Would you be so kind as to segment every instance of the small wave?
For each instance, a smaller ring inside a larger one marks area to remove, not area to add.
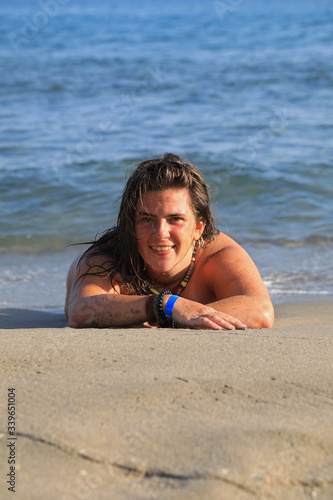
[[[288,238],[262,238],[254,240],[248,240],[243,244],[251,244],[257,247],[269,246],[270,245],[285,247],[285,248],[313,246],[319,246],[323,248],[333,246],[333,236],[315,234],[296,240]]]
[[[321,246],[324,247],[333,245],[333,236],[311,235],[307,237],[299,240],[294,240],[281,238],[276,241],[282,246],[289,247],[303,247],[309,245]]]
[[[290,289],[286,290],[273,289],[269,291],[271,296],[282,295],[309,295],[313,296],[320,295],[331,295],[330,291],[324,290],[319,290],[321,291],[313,290],[308,290]]]

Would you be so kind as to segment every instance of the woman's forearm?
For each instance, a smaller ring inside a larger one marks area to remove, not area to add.
[[[68,315],[69,325],[74,328],[100,328],[130,326],[141,324],[147,321],[146,306],[147,296],[139,296],[115,294],[99,294],[85,297],[80,295],[73,298],[68,305]],[[274,319],[274,311],[270,299],[266,297],[262,298],[257,296],[240,295],[217,301],[206,305],[224,314],[237,319],[231,322],[236,328],[240,328],[242,322],[249,328],[268,328],[272,326]],[[175,305],[175,313],[178,308],[182,315],[182,325],[192,328],[211,328],[217,325],[207,324],[207,319],[203,319],[210,312],[205,310],[206,306],[186,299]],[[198,315],[199,324],[195,324],[195,319]]]
[[[68,315],[69,325],[74,328],[98,328],[117,327],[135,325],[141,324],[147,321],[146,307],[147,296],[141,296],[109,294],[101,294],[85,297],[80,296],[74,297],[68,306]]]
[[[237,318],[245,324],[249,328],[268,328],[272,327],[274,320],[274,310],[271,302],[269,298],[265,297],[246,295],[239,295],[219,300],[208,305],[219,311],[229,314]]]

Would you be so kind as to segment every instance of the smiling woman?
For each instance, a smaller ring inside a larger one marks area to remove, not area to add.
[[[66,312],[71,327],[99,327],[144,325],[149,326],[179,326],[191,328],[229,329],[260,328],[273,326],[274,311],[267,291],[256,267],[249,255],[232,239],[216,230],[211,212],[207,185],[196,167],[172,154],[167,154],[162,157],[142,162],[130,177],[124,191],[116,226],[108,230],[71,264],[67,280]]]
[[[157,281],[162,278],[170,288],[170,281],[177,281],[177,276],[183,273],[184,267],[191,259],[193,251],[193,243],[199,240],[204,228],[204,220],[196,220],[191,205],[192,205],[189,190],[185,189],[170,188],[161,192],[153,191],[146,193],[137,208],[135,227],[139,253],[146,264],[146,275],[149,281]]]

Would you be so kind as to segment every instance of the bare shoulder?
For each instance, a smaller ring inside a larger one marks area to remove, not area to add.
[[[203,249],[201,258],[202,260],[201,267],[203,275],[214,291],[215,296],[219,298],[224,298],[236,295],[250,294],[259,295],[268,295],[266,288],[255,264],[245,249],[241,247],[238,243],[224,233],[220,233],[207,248]]]
[[[237,242],[227,235],[223,233],[219,233],[209,245],[202,250],[202,260],[205,266],[214,266],[223,261],[225,263],[228,261],[248,256],[247,252],[240,246]]]
[[[205,249],[208,253],[213,254],[221,250],[223,250],[229,247],[239,247],[241,248],[239,244],[225,233],[219,232],[212,241]]]

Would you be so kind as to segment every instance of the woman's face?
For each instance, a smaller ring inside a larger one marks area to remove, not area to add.
[[[146,273],[148,278],[152,280],[163,274],[167,274],[171,277],[184,270],[190,263],[195,241],[199,239],[204,229],[204,221],[196,221],[192,206],[191,197],[188,189],[170,188],[163,191],[153,191],[146,193],[138,204],[136,210],[135,229],[139,253],[146,263],[147,267]]]

